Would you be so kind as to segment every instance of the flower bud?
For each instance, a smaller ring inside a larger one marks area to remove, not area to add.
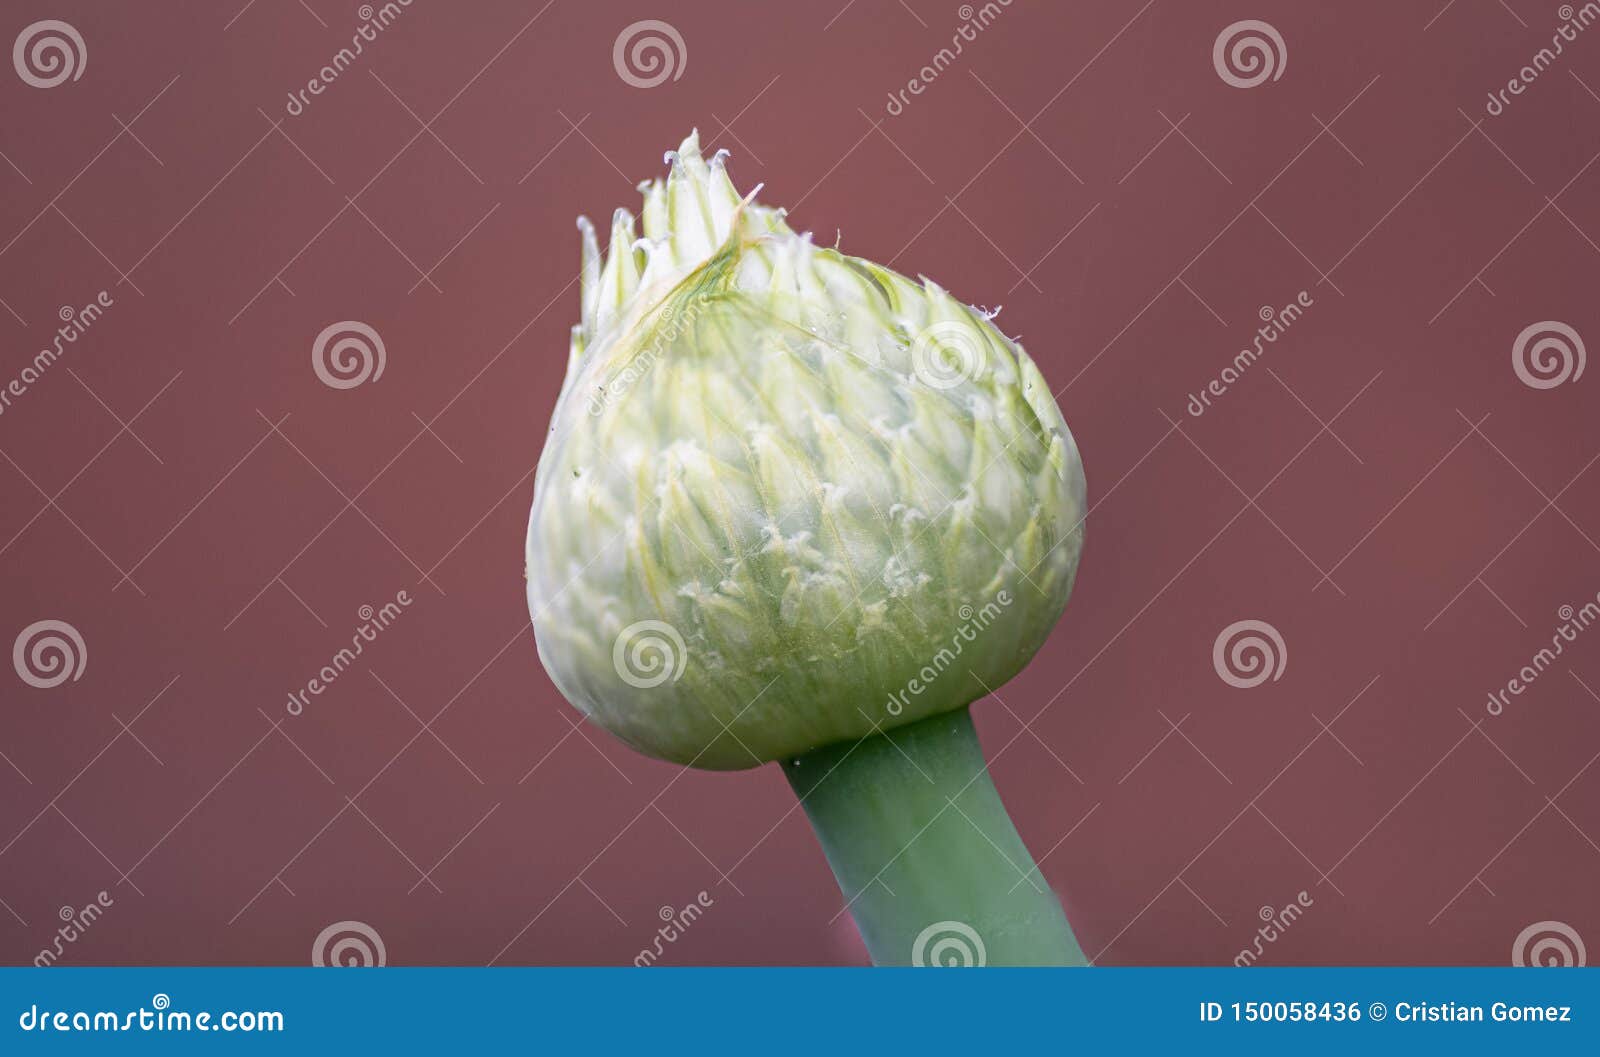
[[[541,659],[560,691],[591,719],[651,756],[719,770],[748,767],[962,707],[1015,675],[1039,648],[1065,606],[1082,548],[1085,488],[1079,454],[1047,385],[1021,347],[938,286],[814,244],[789,228],[783,213],[737,195],[720,152],[707,163],[693,134],[669,157],[670,176],[645,184],[640,236],[630,213],[618,209],[605,255],[586,219],[582,231],[582,322],[573,332],[568,372],[538,469],[527,540],[527,589]]]

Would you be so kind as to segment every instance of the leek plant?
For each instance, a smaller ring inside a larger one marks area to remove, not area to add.
[[[1068,600],[1082,546],[1086,488],[1079,453],[1048,386],[1022,347],[937,285],[816,244],[789,227],[784,214],[734,190],[723,151],[706,161],[693,134],[668,156],[669,176],[644,184],[641,216],[617,209],[603,254],[592,224],[582,219],[581,323],[573,328],[567,374],[538,467],[526,545],[527,590],[541,660],[561,693],[590,720],[645,754],[691,766],[728,771],[778,761],[801,799],[876,964],[1082,964],[1083,957],[1058,903],[1010,821],[989,776],[967,707],[1021,671],[1045,640]]]

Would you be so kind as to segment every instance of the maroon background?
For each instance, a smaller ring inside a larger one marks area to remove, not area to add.
[[[1517,381],[1509,348],[1524,325],[1553,318],[1600,342],[1600,27],[1585,34],[1502,116],[1485,120],[1484,101],[1555,32],[1555,3],[1015,3],[900,117],[884,103],[961,24],[956,4],[527,4],[418,1],[302,117],[285,117],[285,94],[327,62],[356,25],[356,3],[331,0],[119,5],[28,0],[7,5],[4,40],[40,18],[70,21],[88,44],[83,79],[42,91],[1,75],[0,380],[12,378],[50,338],[58,308],[112,295],[107,315],[0,420],[0,647],[37,619],[69,620],[88,642],[84,678],[42,691],[0,672],[0,960],[24,964],[52,940],[58,909],[107,891],[116,902],[62,963],[302,963],[325,924],[359,918],[384,936],[391,963],[625,963],[653,939],[659,907],[716,900],[663,963],[831,963],[863,959],[824,861],[779,771],[683,773],[575,723],[536,660],[523,593],[521,548],[532,477],[578,309],[576,213],[605,219],[691,127],[733,152],[732,174],[822,239],[994,306],[1052,383],[1085,456],[1093,507],[1082,571],[1068,614],[1031,668],[975,710],[1000,789],[1098,963],[1226,963],[1254,937],[1260,907],[1316,900],[1262,963],[1503,963],[1524,925],[1557,918],[1600,944],[1600,632],[1591,632],[1500,718],[1483,704],[1600,584],[1599,368],[1547,392]],[[1224,685],[1210,659],[1220,628],[1245,617],[1271,621],[1289,644],[1284,678],[1248,691]],[[343,392],[319,383],[308,350],[324,325],[365,320],[388,346],[383,379]],[[1288,42],[1282,80],[1240,91],[1213,72],[1211,43],[1226,24],[1267,18]],[[417,601],[342,680],[297,718],[283,704],[354,632],[359,608],[406,589]],[[688,45],[683,77],[646,91],[615,75],[610,48],[627,23],[669,19]],[[1251,338],[1257,311],[1306,289],[1315,306],[1199,421],[1185,403]]]

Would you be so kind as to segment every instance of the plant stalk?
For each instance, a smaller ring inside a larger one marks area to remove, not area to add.
[[[1056,898],[1016,831],[993,784],[968,710],[963,708],[850,743],[831,745],[783,762],[784,770],[808,815],[871,956],[876,965],[1083,965],[1087,963]]]

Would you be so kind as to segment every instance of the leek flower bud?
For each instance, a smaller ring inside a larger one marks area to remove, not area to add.
[[[582,320],[573,330],[567,372],[538,468],[526,546],[527,590],[541,660],[563,695],[587,717],[648,755],[706,769],[738,769],[780,759],[793,769],[810,753],[943,718],[970,731],[964,707],[1015,676],[1039,648],[1066,605],[1082,547],[1086,487],[1077,448],[1045,381],[1021,346],[938,286],[814,243],[788,226],[784,213],[739,195],[726,172],[726,151],[704,160],[693,133],[668,157],[670,175],[644,184],[641,217],[617,209],[604,255],[591,224],[582,218]]]

